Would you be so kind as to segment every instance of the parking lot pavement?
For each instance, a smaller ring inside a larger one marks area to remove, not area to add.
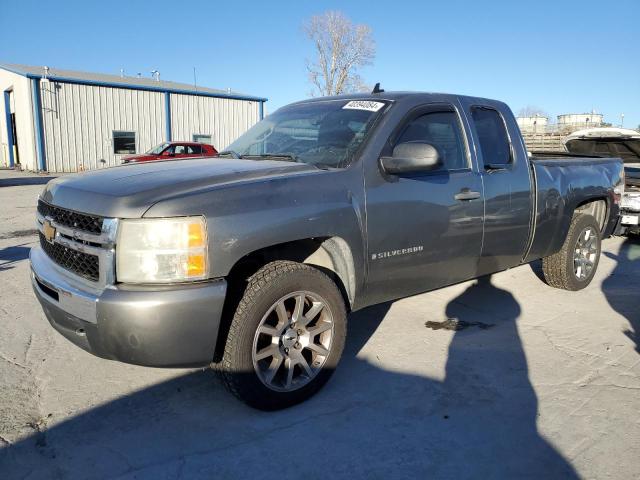
[[[18,176],[0,171],[0,478],[325,478],[640,478],[640,310],[640,242],[618,238],[606,240],[597,276],[588,288],[577,293],[552,289],[538,279],[539,269],[524,266],[485,278],[357,312],[350,317],[349,338],[341,366],[323,391],[306,403],[281,412],[265,413],[249,409],[226,393],[209,371],[148,369],[98,359],[73,346],[49,327],[29,287],[27,251],[37,243],[33,225],[36,196],[43,186],[15,181]]]

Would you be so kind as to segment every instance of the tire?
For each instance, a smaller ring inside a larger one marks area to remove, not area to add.
[[[590,284],[596,272],[601,252],[601,239],[600,226],[593,216],[585,214],[575,216],[572,220],[564,243],[560,251],[550,256],[543,258],[542,263],[543,272],[546,283],[553,287],[573,291],[581,290]]]
[[[216,367],[224,384],[230,392],[250,406],[262,410],[277,410],[300,403],[312,396],[328,381],[339,362],[344,346],[347,327],[345,302],[336,284],[321,271],[308,265],[287,261],[276,261],[266,265],[251,277],[233,316],[221,361]]]

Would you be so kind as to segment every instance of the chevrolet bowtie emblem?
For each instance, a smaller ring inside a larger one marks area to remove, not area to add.
[[[52,226],[50,221],[48,220],[44,220],[43,225],[43,234],[45,238],[49,243],[53,243],[55,238],[56,232],[56,228]]]

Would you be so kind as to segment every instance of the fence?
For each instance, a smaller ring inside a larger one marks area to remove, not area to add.
[[[589,128],[608,127],[610,124],[603,124],[599,122],[584,122],[582,123],[562,124],[556,123],[544,125],[529,125],[520,127],[526,146],[529,151],[543,150],[550,151],[565,151],[563,141],[567,136],[576,131]]]

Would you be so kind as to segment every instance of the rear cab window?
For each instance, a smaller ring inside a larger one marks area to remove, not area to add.
[[[509,168],[513,163],[513,155],[510,142],[505,123],[500,113],[493,108],[481,106],[483,107],[472,107],[471,111],[476,130],[478,137],[479,145],[485,169],[502,168]]]

